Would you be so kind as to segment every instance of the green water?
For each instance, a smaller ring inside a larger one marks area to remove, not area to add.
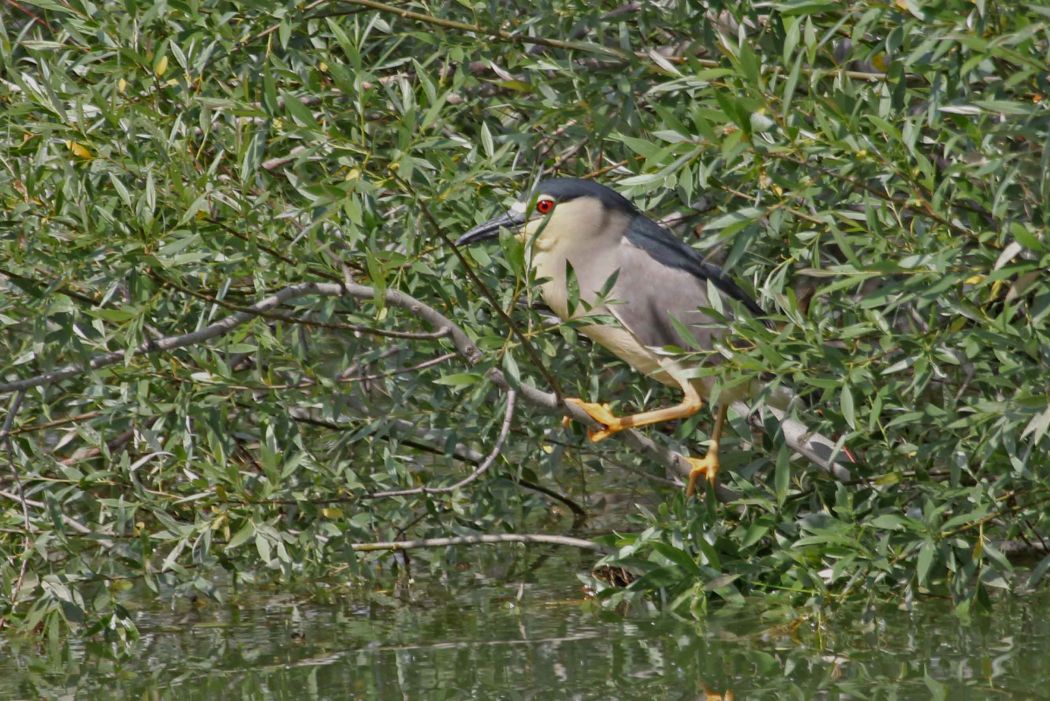
[[[732,691],[736,699],[1050,699],[1050,591],[1030,598],[1000,600],[992,614],[978,614],[965,624],[953,617],[945,603],[923,600],[910,614],[892,606],[877,611],[841,610],[826,619],[774,620],[754,607],[719,609],[701,624],[645,610],[614,614],[589,604],[576,575],[588,568],[592,557],[562,550],[509,548],[478,550],[473,565],[443,577],[418,576],[414,583],[391,591],[367,592],[326,605],[285,595],[236,598],[237,605],[140,603],[137,624],[143,637],[127,655],[104,645],[72,643],[58,650],[15,640],[0,641],[0,698],[235,699],[702,699],[705,687],[717,692]]]

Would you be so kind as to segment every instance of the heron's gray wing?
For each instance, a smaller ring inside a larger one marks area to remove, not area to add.
[[[643,215],[639,214],[633,217],[626,233],[627,241],[647,253],[658,262],[670,268],[684,271],[697,278],[704,281],[710,280],[722,293],[739,301],[752,313],[758,316],[764,316],[764,312],[755,300],[751,297],[719,268],[704,261],[700,253],[673,235],[670,231]]]
[[[682,348],[711,349],[719,330],[711,327],[714,320],[699,309],[710,307],[707,282],[683,270],[666,266],[652,257],[645,251],[624,240],[620,245],[619,253],[621,260],[618,276],[609,296],[608,312],[619,320],[626,329],[645,346],[652,347],[677,346]],[[675,327],[673,319],[688,327],[693,338],[683,337]]]
[[[761,309],[742,289],[730,280],[715,266],[703,262],[696,252],[650,221],[651,227],[644,227],[651,233],[645,237],[628,234],[618,246],[618,276],[611,295],[612,302],[607,309],[641,342],[650,347],[676,346],[687,349],[708,350],[713,348],[715,340],[726,333],[721,324],[701,309],[713,307],[709,298],[709,280],[719,292],[737,300],[752,313],[761,314]],[[689,329],[690,336],[682,335],[671,320],[676,320]],[[656,230],[663,231],[663,235],[652,234]]]

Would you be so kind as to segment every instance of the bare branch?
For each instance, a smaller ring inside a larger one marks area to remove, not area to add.
[[[67,424],[95,418],[103,414],[101,411],[93,411],[65,417],[48,422],[20,427],[11,431],[11,435],[45,430]]]
[[[97,447],[79,449],[71,455],[58,461],[62,464],[67,465],[73,465],[81,461],[95,457],[102,453],[102,449]],[[127,430],[107,442],[107,449],[111,451],[116,449],[130,441],[134,436],[134,430]]]
[[[514,482],[520,486],[547,496],[563,504],[573,513],[574,518],[572,529],[575,530],[585,522],[588,517],[588,515],[585,509],[567,496],[547,487],[533,482],[520,477],[510,477]]]
[[[82,535],[91,536],[101,546],[110,548],[114,546],[114,541],[106,537],[109,533],[100,533],[93,530],[74,518],[68,513],[63,512],[62,521],[64,525],[68,525],[75,531]],[[43,510],[48,507],[45,503],[27,498],[23,500],[25,504],[33,508]],[[13,500],[19,500],[18,495],[12,493],[4,490],[0,490],[0,496]],[[43,532],[38,526],[32,526],[28,532],[39,533]],[[0,623],[0,630],[4,626]]]
[[[364,382],[373,381],[388,377],[416,372],[438,365],[457,356],[457,353],[450,352],[434,358],[429,359],[408,367],[398,368],[390,371],[368,375],[352,375],[348,377],[339,377],[339,382]]]
[[[627,3],[605,13],[599,17],[599,21],[607,21],[639,10],[642,6],[641,2],[634,1]],[[569,35],[569,39],[575,41],[583,39],[588,33],[592,29],[585,24],[581,24],[575,28]],[[534,45],[528,49],[528,53],[535,54],[542,51],[540,45]]]
[[[300,283],[283,289],[240,312],[235,313],[200,330],[178,336],[171,336],[144,342],[133,350],[104,353],[96,356],[84,365],[72,365],[26,379],[0,385],[0,393],[24,390],[39,386],[48,385],[97,369],[118,363],[130,354],[150,354],[195,345],[223,335],[232,329],[257,317],[260,313],[291,299],[310,294],[325,294],[333,296],[343,293],[339,285],[316,283]]]

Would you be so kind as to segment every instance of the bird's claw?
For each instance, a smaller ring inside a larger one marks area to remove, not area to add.
[[[709,454],[703,458],[684,458],[690,463],[691,467],[686,488],[686,497],[692,497],[696,490],[696,483],[699,477],[704,476],[713,489],[717,482],[717,477],[720,467],[719,460],[717,454]]]
[[[603,427],[599,429],[588,428],[588,437],[591,442],[598,442],[626,428],[622,423],[621,419],[614,414],[608,404],[590,403],[577,398],[567,398],[565,402],[580,409]],[[564,417],[562,421],[563,426],[567,427],[571,419]]]

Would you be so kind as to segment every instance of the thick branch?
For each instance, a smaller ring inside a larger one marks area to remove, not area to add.
[[[414,340],[428,340],[442,337],[448,333],[444,329],[432,332],[413,332],[379,329],[363,325],[313,320],[279,312],[259,311],[256,315],[264,318],[311,327],[335,330],[342,330],[384,337]],[[247,311],[249,308],[184,286],[153,271],[150,276],[160,283],[184,293],[197,298],[233,311]]]
[[[839,482],[849,482],[852,478],[850,470],[838,460],[845,455],[843,446],[818,433],[811,431],[806,425],[795,419],[788,417],[785,411],[771,406],[765,407],[779,423],[779,430],[786,444]],[[752,426],[763,428],[761,417],[743,402],[736,402],[731,406],[736,412],[748,417]]]

